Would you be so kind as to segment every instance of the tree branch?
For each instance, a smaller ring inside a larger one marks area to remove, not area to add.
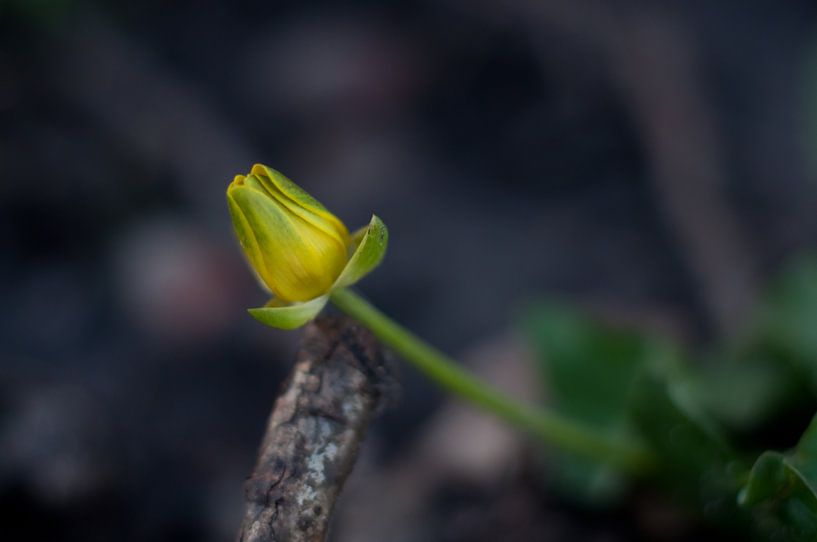
[[[378,344],[372,335],[348,317],[320,317],[305,329],[296,363],[271,414],[255,468],[245,485],[246,503],[245,516],[237,539],[241,542],[316,542],[325,540],[334,503],[355,461],[360,443],[373,416],[392,381]]]

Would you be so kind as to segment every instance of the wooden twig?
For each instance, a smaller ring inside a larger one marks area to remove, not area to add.
[[[334,503],[355,461],[360,443],[373,416],[392,381],[377,342],[370,333],[346,317],[320,317],[306,328],[296,363],[271,413],[254,471],[245,484],[246,504],[245,516],[237,539],[241,542],[316,542],[325,540]]]

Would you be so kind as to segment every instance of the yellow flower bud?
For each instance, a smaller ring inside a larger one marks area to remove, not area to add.
[[[351,244],[347,227],[312,197],[279,172],[257,163],[247,175],[237,175],[227,189],[229,209],[239,241],[259,279],[282,303],[306,301],[328,293],[348,262]]]
[[[249,309],[250,314],[263,323],[277,328],[292,329],[303,325],[320,313],[333,291],[353,285],[379,265],[384,256],[388,242],[388,230],[380,219],[373,215],[368,225],[350,235],[344,224],[312,197],[280,173],[257,163],[247,175],[237,175],[227,189],[228,206],[238,238],[251,266],[263,285],[275,296],[263,307]]]

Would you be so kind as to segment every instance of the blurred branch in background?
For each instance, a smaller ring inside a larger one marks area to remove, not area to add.
[[[723,148],[715,109],[708,101],[700,81],[695,46],[683,29],[662,17],[641,17],[634,15],[629,17],[619,35],[623,38],[612,52],[612,68],[641,133],[652,170],[657,199],[677,237],[682,253],[700,288],[712,322],[722,334],[731,334],[747,324],[746,317],[755,303],[758,291],[757,276],[754,259],[746,243],[737,217],[726,195],[726,172],[722,157]]]
[[[711,322],[721,334],[729,334],[741,328],[757,297],[758,279],[755,259],[747,244],[736,214],[726,194],[727,177],[718,117],[703,88],[697,48],[692,34],[680,23],[682,19],[668,9],[658,7],[622,6],[590,0],[571,2],[558,0],[546,2],[532,1],[504,4],[503,8],[510,17],[520,19],[530,31],[532,43],[540,43],[542,26],[560,31],[577,48],[588,50],[606,64],[607,72],[636,125],[646,155],[657,203],[677,239],[683,257],[702,293],[702,300]],[[540,47],[543,60],[549,53]]]

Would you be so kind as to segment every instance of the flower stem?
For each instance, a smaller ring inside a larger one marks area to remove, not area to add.
[[[567,451],[638,474],[643,473],[651,468],[654,462],[653,455],[636,441],[604,434],[590,427],[585,426],[545,409],[523,404],[504,394],[479,379],[450,358],[386,316],[362,297],[347,289],[337,289],[331,295],[331,301],[341,310],[354,318],[373,332],[375,336],[390,347],[443,389],[529,433],[544,443],[557,446]]]

